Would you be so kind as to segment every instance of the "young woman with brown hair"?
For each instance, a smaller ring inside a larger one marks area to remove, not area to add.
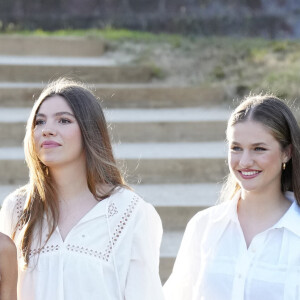
[[[228,158],[230,173],[227,183],[225,184],[223,198],[227,201],[198,213],[188,224],[175,264],[172,274],[164,287],[166,300],[261,300],[265,299],[280,300],[300,300],[300,149],[300,130],[296,120],[288,106],[278,98],[268,95],[247,97],[231,115],[227,126]]]
[[[127,186],[116,165],[104,115],[99,103],[93,94],[82,84],[65,79],[59,79],[46,87],[34,105],[27,124],[24,146],[26,162],[29,168],[30,180],[28,184],[7,197],[1,211],[1,230],[13,238],[19,250],[19,271],[18,294],[20,300],[70,300],[95,299],[119,300],[162,299],[162,290],[158,272],[159,260],[159,250],[162,232],[161,221],[154,208],[145,202]]]

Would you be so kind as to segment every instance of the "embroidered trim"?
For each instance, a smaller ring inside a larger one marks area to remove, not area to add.
[[[85,254],[89,256],[92,256],[105,261],[108,262],[109,259],[112,253],[112,249],[116,244],[124,229],[128,222],[128,221],[132,214],[139,201],[139,196],[134,195],[129,205],[126,210],[123,214],[121,219],[115,229],[106,247],[104,247],[104,252],[91,249],[81,246],[73,244],[67,244],[67,250],[74,252]],[[47,246],[30,250],[29,258],[30,257],[43,253],[47,253],[57,251],[59,250],[59,245],[53,245]],[[113,215],[118,213],[116,206],[112,203],[108,209],[109,213],[109,217],[113,216]]]
[[[49,245],[39,248],[33,249],[29,251],[29,258],[33,257],[34,256],[41,253],[48,253],[56,251],[60,250],[59,249],[59,245]]]
[[[110,203],[110,205],[108,207],[108,216],[111,217],[116,214],[118,213],[118,212],[117,208],[114,203]]]
[[[104,258],[107,262],[112,252],[112,248],[114,247],[118,240],[123,230],[126,225],[129,218],[132,214],[139,200],[139,196],[138,198],[136,195],[134,195],[128,207],[124,213],[111,238],[109,241],[104,253]]]
[[[17,195],[16,198],[17,196],[16,202],[16,206],[15,206],[17,217],[17,222],[19,223],[17,227],[20,231],[23,227],[23,224],[19,224],[21,223],[19,222],[23,212],[24,204],[25,200],[25,196],[23,195]]]
[[[16,209],[17,217],[20,218],[22,214],[23,210],[23,204],[25,204],[21,202],[24,202],[21,200],[25,200],[23,199],[25,198],[20,196],[22,195],[18,195],[17,198],[16,203],[17,201],[16,205]]]
[[[68,250],[74,252],[83,253],[87,255],[96,257],[100,259],[104,259],[103,253],[100,251],[98,251],[82,247],[74,245],[68,244],[67,247]]]

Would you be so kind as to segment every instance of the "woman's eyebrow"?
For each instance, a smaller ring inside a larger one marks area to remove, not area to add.
[[[262,145],[266,146],[267,144],[263,142],[259,142],[251,144],[251,146],[257,146]],[[232,141],[231,144],[234,145],[239,145],[241,144],[235,141]]]
[[[54,116],[69,115],[73,117],[75,116],[73,114],[69,112],[66,112],[62,111],[64,112],[58,112],[54,114]],[[37,112],[36,117],[46,117],[46,115],[42,113],[38,113]]]
[[[267,144],[263,142],[260,142],[252,144],[254,146],[258,146],[262,145],[266,146]]]

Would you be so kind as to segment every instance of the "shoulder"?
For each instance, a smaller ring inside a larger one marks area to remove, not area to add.
[[[6,235],[2,233],[0,233],[0,256],[4,255],[5,256],[9,254],[15,254],[16,252],[16,247],[13,241]]]
[[[27,195],[27,192],[25,187],[24,187],[17,190],[6,197],[3,202],[0,213],[0,232],[2,232],[10,236],[12,236],[12,235],[21,216],[23,212],[24,207]]]
[[[24,186],[16,190],[10,194],[4,199],[2,207],[3,209],[7,209],[11,210],[16,209],[16,210],[21,209],[23,209],[27,195],[27,186]]]
[[[132,190],[128,188],[124,187],[117,187],[112,194],[116,201],[122,201],[127,203],[133,201],[133,200],[138,201],[142,200],[142,198],[136,193]]]
[[[125,188],[121,187],[116,189],[114,193],[112,198],[115,203],[122,207],[129,207],[132,209],[142,209],[147,208],[153,206],[148,203],[145,202],[142,197],[132,190],[128,188]]]
[[[227,201],[220,204],[217,204],[211,207],[205,209],[199,212],[189,221],[188,226],[188,227],[192,228],[195,227],[199,227],[204,228],[211,225],[214,222],[220,220],[228,209],[231,204],[231,201]]]
[[[154,221],[160,223],[160,217],[155,209],[152,204],[148,203],[139,195],[134,191],[130,189],[124,188],[118,188],[115,192],[113,198],[112,205],[115,204],[118,209],[134,219],[144,219],[144,221],[150,220],[150,222]]]

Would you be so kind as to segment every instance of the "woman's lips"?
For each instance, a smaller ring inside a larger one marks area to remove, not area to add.
[[[238,170],[239,173],[243,179],[251,179],[257,177],[261,172],[262,171],[254,170]]]
[[[52,141],[46,141],[42,143],[41,147],[45,149],[58,147],[61,146],[59,143]]]

